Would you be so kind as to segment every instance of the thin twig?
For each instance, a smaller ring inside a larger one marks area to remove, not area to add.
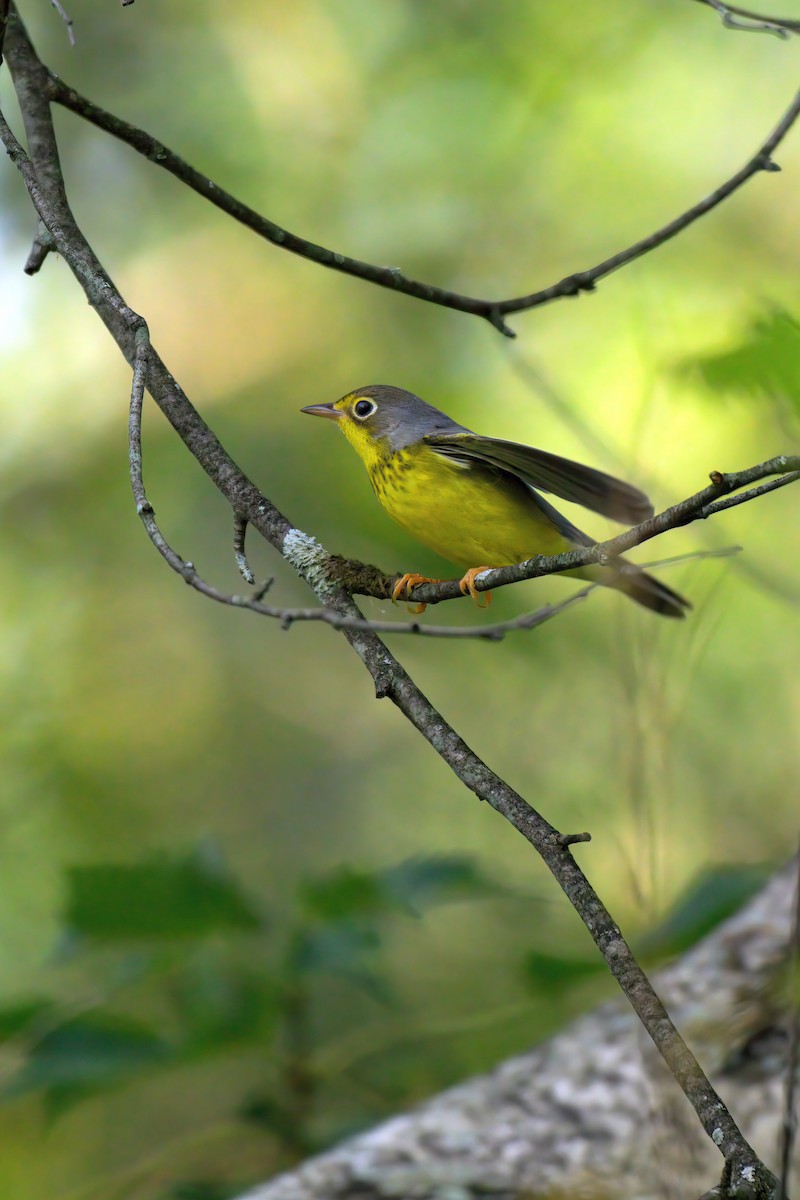
[[[236,199],[144,131],[103,110],[48,71],[48,94],[51,99],[121,140],[186,184],[227,214],[273,244],[330,268],[431,303],[483,317],[508,338],[516,336],[503,317],[595,289],[597,281],[670,240],[725,200],[759,171],[779,171],[771,157],[800,114],[800,91],[796,95],[781,120],[747,163],[714,191],[661,228],[587,270],[577,272],[545,288],[524,296],[494,301],[457,293],[406,277],[399,268],[378,266],[337,253],[288,231]]]
[[[788,1193],[789,1177],[797,1126],[796,1098],[798,1060],[800,1056],[800,998],[797,993],[800,980],[800,847],[798,847],[793,915],[789,953],[789,982],[790,994],[789,1037],[785,1077],[785,1095],[781,1134],[781,1159],[780,1184],[777,1200],[786,1200]]]
[[[39,227],[23,269],[26,275],[33,276],[41,269],[49,253],[55,249],[55,242],[45,224],[40,220]]]
[[[733,496],[714,502],[701,511],[700,515],[703,519],[716,513],[739,505],[746,502],[797,481],[800,476],[800,470],[794,469],[781,477]]]
[[[61,0],[51,0],[52,5],[64,22],[67,28],[68,38],[71,46],[75,46],[74,22],[68,15],[60,1]]]
[[[725,4],[720,0],[698,0],[703,4],[716,10],[720,15],[725,26],[730,29],[748,32],[768,32],[785,39],[790,33],[800,33],[800,20],[761,14],[738,6]]]
[[[733,11],[720,0],[707,0],[708,4],[718,12],[725,27],[736,31],[772,33],[782,39],[788,38],[788,32],[780,26],[767,20],[760,20],[747,17],[743,19],[738,15],[734,15]]]

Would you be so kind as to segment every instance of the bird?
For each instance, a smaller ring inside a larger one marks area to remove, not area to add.
[[[370,385],[350,392],[334,402],[305,406],[301,412],[335,421],[366,467],[374,492],[387,513],[413,537],[465,571],[459,589],[480,605],[481,594],[490,600],[490,592],[478,593],[475,578],[489,568],[515,564],[539,555],[555,555],[596,544],[540,495],[545,491],[623,524],[634,525],[652,517],[655,509],[642,491],[601,471],[533,447],[477,434],[413,393],[392,385]],[[593,564],[564,573],[618,590],[642,606],[667,617],[683,618],[691,603],[634,564],[620,557],[604,565]],[[413,587],[438,580],[411,571],[401,576],[393,587],[392,600],[410,600]]]

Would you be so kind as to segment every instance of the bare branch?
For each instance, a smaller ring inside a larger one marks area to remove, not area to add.
[[[39,228],[24,266],[24,273],[30,276],[35,275],[42,267],[49,253],[55,249],[55,242],[46,226],[40,220]]]
[[[724,25],[729,29],[747,32],[762,32],[771,33],[785,39],[790,33],[800,33],[800,20],[764,15],[738,6],[726,4],[719,0],[699,0],[700,3],[712,8],[719,13]]]
[[[67,27],[68,38],[71,46],[75,45],[74,23],[65,10],[59,0],[51,0],[51,4]]]
[[[594,290],[597,281],[665,243],[724,201],[759,171],[779,171],[771,157],[800,114],[800,91],[796,95],[783,117],[748,162],[714,191],[661,228],[591,268],[573,274],[541,290],[519,297],[496,301],[459,294],[404,276],[399,268],[379,266],[351,258],[311,242],[277,225],[236,199],[144,131],[112,115],[48,72],[48,96],[53,100],[121,140],[164,169],[233,218],[273,244],[329,268],[424,301],[482,317],[509,338],[516,335],[503,318],[556,300]]]

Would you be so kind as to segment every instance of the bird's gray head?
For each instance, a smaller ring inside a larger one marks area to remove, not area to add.
[[[415,394],[390,385],[370,385],[351,392],[332,404],[309,406],[302,411],[340,421],[342,430],[358,451],[366,443],[382,443],[392,454],[435,432],[455,432],[464,429],[444,413],[428,404]]]

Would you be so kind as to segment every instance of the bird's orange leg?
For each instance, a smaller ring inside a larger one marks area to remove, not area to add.
[[[399,600],[409,600],[411,590],[416,586],[426,583],[436,583],[442,581],[414,573],[406,573],[399,578],[392,590],[392,602],[397,604]],[[420,614],[426,610],[427,604],[419,603],[412,607],[409,603],[409,610],[415,614]]]
[[[465,595],[469,594],[478,607],[484,608],[488,608],[491,602],[491,592],[479,593],[475,586],[475,580],[478,575],[487,570],[493,569],[492,565],[483,565],[468,569],[459,583],[460,591]],[[485,596],[485,603],[481,603],[481,596]]]

